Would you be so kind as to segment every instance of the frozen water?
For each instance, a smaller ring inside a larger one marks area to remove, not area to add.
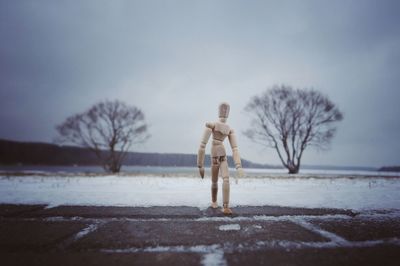
[[[55,176],[30,176],[0,177],[0,203],[29,204],[47,204],[51,206],[64,205],[143,206],[191,206],[205,208],[209,206],[211,198],[210,192],[211,182],[208,178],[145,176],[138,176],[132,177],[112,175],[99,177],[81,176],[65,177]],[[231,183],[231,206],[244,205],[254,206],[269,205],[300,207],[313,207],[342,208],[358,210],[400,209],[400,178],[343,178],[248,178],[239,180],[239,184]],[[218,201],[222,203],[221,182],[219,186]]]

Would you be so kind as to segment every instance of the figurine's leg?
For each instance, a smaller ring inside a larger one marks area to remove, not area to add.
[[[211,207],[216,208],[218,207],[217,201],[218,183],[218,175],[220,167],[220,164],[219,157],[213,157],[212,160],[212,183],[211,188],[212,202]]]
[[[230,186],[229,181],[229,174],[227,161],[226,156],[222,156],[224,157],[221,157],[221,170],[223,181],[223,210],[224,214],[232,214],[232,212],[230,208],[229,207]]]

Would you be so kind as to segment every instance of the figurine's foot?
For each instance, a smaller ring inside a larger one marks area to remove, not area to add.
[[[216,202],[212,202],[211,205],[211,207],[215,209],[218,208],[218,203]]]
[[[223,214],[226,215],[231,215],[232,214],[232,210],[230,208],[226,207],[225,206],[222,210]]]

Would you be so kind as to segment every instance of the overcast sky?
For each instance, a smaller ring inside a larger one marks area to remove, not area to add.
[[[338,126],[338,131],[329,151],[306,150],[302,163],[313,164],[375,166],[400,165],[400,1],[280,1],[188,1],[70,1],[0,1],[0,138],[18,140],[51,142],[56,135],[55,126],[72,114],[84,111],[99,100],[118,99],[142,109],[150,126],[151,138],[144,144],[134,147],[134,151],[196,153],[205,122],[217,119],[217,106],[224,100],[231,104],[231,113],[228,122],[238,133],[239,147],[242,157],[259,163],[280,164],[274,150],[260,147],[252,143],[241,133],[250,126],[249,119],[243,110],[249,99],[275,84],[287,84],[296,87],[314,87],[330,97],[344,114],[344,119]]]

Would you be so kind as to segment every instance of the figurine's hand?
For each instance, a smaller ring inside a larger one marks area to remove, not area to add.
[[[204,171],[205,173],[204,167],[199,167],[199,172],[202,179],[204,178]]]
[[[237,176],[241,178],[245,175],[244,174],[243,167],[242,169],[241,167],[237,169]]]
[[[238,169],[237,167],[237,172],[234,178],[235,180],[235,184],[238,184],[238,177],[242,178],[244,175],[243,169],[240,167]]]

